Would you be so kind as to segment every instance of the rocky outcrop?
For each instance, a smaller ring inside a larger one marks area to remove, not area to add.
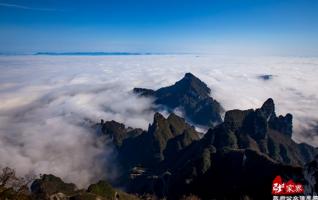
[[[37,179],[32,183],[31,188],[32,193],[35,195],[36,199],[43,200],[49,200],[54,199],[63,200],[67,199],[73,195],[74,195],[77,189],[74,183],[67,183],[63,182],[60,178],[50,174],[49,175],[45,174],[43,175],[42,175],[40,179]]]
[[[292,115],[288,113],[286,116],[280,116],[273,119],[269,122],[269,127],[273,129],[273,130],[277,130],[277,131],[286,135],[287,136],[292,137],[292,119],[293,119]]]
[[[116,193],[116,192],[112,186],[108,183],[105,181],[100,181],[95,184],[90,185],[87,190],[87,192],[91,193],[111,199],[115,197]]]
[[[169,183],[170,190],[168,193],[169,199],[178,199],[182,194],[186,193],[198,195],[201,199],[272,199],[271,188],[273,179],[279,174],[287,180],[291,178],[296,181],[299,181],[303,183],[302,168],[286,165],[276,162],[265,155],[255,151],[247,149],[245,150],[224,149],[219,151],[206,153],[194,157],[186,163],[182,169],[171,169],[171,174]],[[206,163],[210,163],[204,171],[202,169],[204,159]]]
[[[287,164],[291,164],[301,166],[313,159],[317,151],[312,147],[308,145],[300,144],[295,143],[291,138],[292,136],[292,115],[288,113],[285,117],[281,116],[277,117],[275,111],[274,101],[272,99],[268,99],[259,109],[253,110],[252,109],[243,111],[239,110],[234,110],[226,112],[224,122],[214,129],[209,131],[207,135],[212,134],[211,138],[215,138],[213,145],[217,147],[227,147],[243,149],[249,148],[254,150],[266,154],[275,160]],[[232,138],[230,140],[226,138]]]
[[[139,198],[133,195],[128,194],[112,187],[108,182],[104,181],[100,181],[95,184],[90,185],[87,190],[77,190],[75,184],[71,183],[66,183],[61,179],[53,175],[45,175],[40,176],[40,179],[36,179],[31,186],[32,198],[40,200],[115,200],[119,199],[128,200],[138,200]]]
[[[168,109],[169,112],[173,112],[173,110],[178,108],[185,112],[185,118],[191,122],[198,125],[212,127],[218,124],[222,121],[221,116],[223,109],[221,105],[215,100],[210,96],[211,91],[206,84],[192,74],[187,72],[184,77],[173,85],[172,86],[164,87],[154,91],[154,90],[139,88],[134,88],[134,92],[142,96],[155,98],[154,103],[159,106],[159,109]]]
[[[140,135],[136,137],[125,139],[119,151],[119,157],[124,166],[129,168],[133,167],[137,165],[141,165],[145,167],[153,167],[166,158],[173,155],[190,144],[195,140],[198,140],[200,134],[193,127],[186,123],[184,119],[172,113],[167,119],[159,113],[156,113],[154,116],[153,123],[149,127],[147,131]]]
[[[135,137],[141,134],[142,134],[143,130],[141,129],[134,129],[130,127],[126,127],[124,124],[116,122],[117,121],[108,121],[104,122],[104,120],[101,120],[101,123],[97,125],[100,127],[102,137],[103,136],[109,136],[112,140],[115,146],[119,148],[122,144],[123,140],[124,140],[131,137]]]
[[[305,165],[304,171],[304,175],[306,182],[305,189],[305,193],[308,195],[317,195],[318,193],[318,158],[317,156],[314,160]]]
[[[165,147],[161,159],[159,159],[156,165],[151,167],[153,173],[146,176],[139,176],[129,183],[133,186],[130,191],[138,193],[142,191],[153,192],[160,197],[168,197],[168,199],[177,199],[186,194],[194,194],[203,199],[267,199],[271,198],[271,185],[274,178],[279,175],[287,180],[291,179],[304,184],[303,169],[304,164],[313,159],[318,150],[309,145],[296,143],[292,140],[291,135],[286,127],[293,127],[288,113],[285,117],[280,116],[276,117],[274,101],[269,98],[259,109],[239,110],[233,110],[226,112],[224,122],[208,130],[206,134],[201,139],[193,138],[188,135],[187,131],[176,131],[180,134],[172,134],[168,124],[165,124],[167,119],[157,113],[154,122],[149,128],[148,132],[151,135],[159,135],[164,138],[162,143]],[[286,120],[281,121],[282,117]],[[316,168],[312,171],[316,172]]]

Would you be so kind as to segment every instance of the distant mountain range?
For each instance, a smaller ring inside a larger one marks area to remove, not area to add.
[[[38,52],[33,55],[51,55],[56,56],[63,55],[84,56],[82,55],[99,56],[110,56],[114,55],[118,56],[133,55],[163,55],[159,53],[147,53],[129,52]]]

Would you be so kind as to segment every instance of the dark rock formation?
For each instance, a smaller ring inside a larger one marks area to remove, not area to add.
[[[266,118],[268,120],[276,117],[275,109],[275,105],[273,100],[274,99],[270,98],[266,100],[260,109],[261,109],[262,112]]]
[[[112,120],[113,121],[108,121],[104,122],[104,120],[101,120],[101,123],[98,125],[100,126],[102,135],[111,137],[113,141],[114,144],[118,147],[120,147],[122,144],[123,140],[124,140],[130,137],[135,137],[141,134],[142,134],[143,130],[141,129],[134,129],[130,127],[125,127],[125,125]]]
[[[317,195],[318,193],[318,158],[317,156],[314,160],[305,165],[304,171],[304,175],[306,182],[305,189],[305,193],[308,195]]]
[[[181,108],[184,112],[187,119],[194,123],[198,125],[207,126],[211,127],[221,122],[222,120],[220,115],[223,111],[223,109],[219,103],[210,96],[211,91],[206,84],[192,74],[187,72],[184,77],[173,85],[167,87],[161,88],[155,91],[154,90],[139,88],[134,88],[134,92],[142,96],[151,97],[155,97],[155,104],[158,105],[162,109],[168,108],[168,111],[171,112],[177,108]]]
[[[177,199],[186,194],[194,194],[204,199],[271,199],[271,183],[278,174],[287,180],[292,179],[297,182],[305,183],[302,166],[313,159],[318,150],[308,145],[295,143],[291,138],[292,124],[291,116],[286,115],[286,117],[276,116],[274,103],[273,99],[268,99],[261,108],[254,110],[234,110],[226,112],[224,122],[211,129],[200,139],[188,135],[187,131],[176,131],[180,134],[172,134],[169,125],[165,125],[166,120],[158,113],[148,131],[152,135],[158,134],[162,138],[162,148],[158,148],[156,152],[162,152],[161,159],[157,159],[154,166],[148,165],[148,171],[147,175],[142,174],[129,181],[128,189],[132,192],[145,192],[154,193],[160,197],[166,197],[170,199]],[[147,147],[143,150],[148,152]],[[287,132],[286,126],[290,128]],[[158,149],[165,149],[160,151]]]
[[[129,138],[124,141],[119,151],[119,159],[123,162],[125,166],[130,168],[136,165],[141,165],[147,167],[154,166],[163,160],[168,156],[172,155],[178,151],[184,148],[195,140],[199,140],[199,133],[195,131],[194,127],[187,124],[184,119],[172,113],[167,119],[163,117],[160,113],[155,113],[153,123],[149,126],[148,131],[136,137]]]
[[[60,178],[50,174],[48,175],[44,174],[46,175],[42,175],[40,179],[37,179],[32,183],[31,188],[32,193],[36,196],[36,199],[43,200],[48,200],[56,196],[56,198],[64,198],[69,197],[75,194],[76,190],[77,190],[75,184],[71,183],[67,183],[63,182]]]
[[[42,175],[40,179],[36,179],[31,185],[32,199],[43,200],[53,200],[51,199],[58,200],[111,200],[115,199],[132,200],[138,200],[139,198],[133,195],[128,194],[112,187],[108,182],[104,181],[100,181],[95,184],[90,185],[87,190],[77,190],[75,184],[71,183],[66,183],[59,178],[53,175]]]
[[[292,137],[292,119],[293,119],[292,115],[288,113],[286,116],[280,116],[269,121],[269,127],[282,133],[290,137]]]
[[[257,78],[262,80],[265,81],[271,80],[274,76],[275,75],[267,74],[263,74],[265,75],[261,75],[257,76]]]
[[[271,188],[273,179],[279,174],[287,180],[291,178],[296,181],[303,182],[302,175],[302,168],[290,166],[278,163],[266,156],[258,152],[251,150],[244,150],[224,149],[213,153],[210,151],[202,151],[202,154],[198,156],[193,156],[192,159],[185,163],[181,169],[173,168],[170,169],[172,176],[170,176],[169,185],[168,199],[178,199],[184,192],[195,194],[204,199],[272,199]],[[202,166],[206,166],[205,170],[203,170]]]
[[[115,189],[108,183],[105,181],[99,181],[98,183],[90,185],[87,190],[87,192],[104,197],[106,197],[108,199],[113,199],[115,197],[116,193]]]
[[[288,113],[285,117],[281,116],[277,117],[275,111],[274,101],[272,99],[268,99],[260,109],[253,110],[239,111],[240,110],[229,111],[226,113],[224,122],[225,128],[225,133],[227,129],[235,133],[239,147],[244,149],[249,148],[259,151],[268,155],[273,159],[288,164],[293,164],[301,166],[312,159],[316,151],[313,147],[296,144],[291,138],[292,134],[292,115]]]

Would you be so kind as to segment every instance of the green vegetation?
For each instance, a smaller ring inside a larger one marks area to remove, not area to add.
[[[105,181],[99,181],[98,183],[90,185],[87,191],[94,194],[104,197],[106,197],[108,199],[113,199],[115,197],[116,193],[116,192],[112,187],[110,184]]]

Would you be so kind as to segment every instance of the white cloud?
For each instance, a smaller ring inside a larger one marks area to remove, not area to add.
[[[14,8],[19,9],[30,10],[45,11],[57,11],[56,9],[42,8],[33,7],[21,5],[8,3],[0,3],[0,7]]]
[[[260,107],[267,98],[272,97],[275,101],[278,114],[292,113],[294,117],[295,130],[294,139],[307,142],[318,146],[318,136],[301,134],[304,128],[309,129],[311,124],[318,121],[318,98],[316,92],[318,85],[318,58],[264,57],[228,57],[224,56],[162,55],[159,56],[20,56],[0,57],[0,132],[0,168],[7,165],[17,169],[18,173],[23,174],[33,172],[37,174],[42,173],[52,173],[83,186],[103,176],[110,178],[115,174],[112,156],[114,152],[110,146],[104,147],[98,143],[90,127],[93,122],[97,122],[102,118],[106,120],[116,120],[132,127],[147,128],[148,124],[152,121],[151,100],[134,96],[131,92],[133,87],[142,87],[155,89],[172,84],[183,77],[184,73],[191,72],[207,83],[212,90],[212,96],[223,104],[226,110],[237,108],[243,109]],[[256,77],[263,74],[274,74],[273,80],[264,81]]]

